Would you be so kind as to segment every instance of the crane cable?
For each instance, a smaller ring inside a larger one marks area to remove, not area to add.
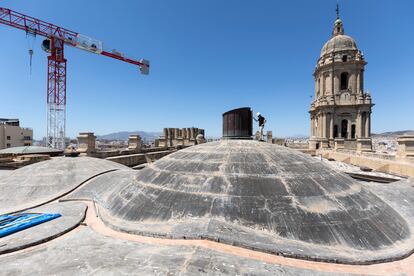
[[[36,32],[34,32],[26,31],[26,37],[28,44],[29,61],[29,65],[30,75],[32,74],[32,58],[34,53],[33,49],[34,43],[35,45],[36,36]]]

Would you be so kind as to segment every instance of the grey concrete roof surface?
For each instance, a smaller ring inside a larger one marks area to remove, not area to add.
[[[1,170],[0,168],[0,179],[1,179],[9,175],[14,171],[12,170]]]
[[[71,194],[68,198],[88,198],[98,202],[101,218],[112,228],[130,233],[171,238],[207,239],[276,254],[313,260],[356,264],[389,261],[404,257],[411,253],[414,247],[411,224],[407,224],[410,214],[386,201],[345,174],[334,171],[322,162],[289,148],[253,141],[241,141],[229,140],[204,144],[179,151],[161,159],[139,172],[124,170],[109,173],[96,177]],[[414,198],[406,197],[409,204],[414,204]],[[401,198],[388,198],[398,203]]]
[[[0,265],[4,274],[11,275],[135,274],[144,275],[236,275],[348,275],[340,272],[397,275],[409,271],[414,261],[413,255],[396,263],[392,261],[407,256],[413,248],[412,231],[414,224],[414,183],[410,180],[389,184],[362,184],[341,173],[334,171],[321,161],[287,148],[251,141],[221,141],[191,147],[162,158],[139,172],[108,161],[90,158],[58,158],[16,170],[0,184],[5,190],[0,193],[0,208],[42,205],[26,212],[62,213],[62,217],[16,233],[0,240]],[[270,253],[311,260],[357,264],[391,261],[381,264],[353,266],[304,261],[264,253]],[[88,205],[87,218],[81,226]],[[163,237],[158,239],[144,236]]]
[[[22,146],[20,147],[13,147],[0,150],[0,154],[27,154],[46,153],[59,153],[64,151],[60,150],[45,147],[37,146]]]
[[[73,190],[87,180],[100,174],[119,169],[129,169],[128,167],[109,161],[95,158],[85,157],[74,158],[64,157],[57,157],[50,160],[37,163],[15,170],[3,178],[0,178],[0,214],[15,212],[36,206],[52,200],[61,196]]]
[[[0,239],[0,254],[16,251],[48,241],[62,235],[78,226],[85,218],[86,206],[83,202],[67,202],[63,203],[54,203],[25,211],[28,213],[56,213],[61,214],[61,217],[55,219],[18,232],[7,236]]]
[[[402,180],[391,184],[371,183],[364,184],[374,193],[380,197],[390,206],[396,210],[403,216],[410,226],[411,232],[414,227],[414,183],[413,179],[409,180]]]
[[[297,275],[320,276],[333,275],[326,272],[316,271],[272,264],[197,247],[150,244],[126,241],[121,239],[103,236],[94,232],[89,228],[81,226],[79,230],[70,233],[43,246],[17,254],[1,256],[0,261],[1,273],[5,275],[130,275],[258,275],[286,275],[290,276]],[[355,274],[337,273],[334,275],[351,275]]]

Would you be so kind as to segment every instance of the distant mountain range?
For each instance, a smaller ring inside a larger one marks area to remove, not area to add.
[[[393,136],[410,135],[414,135],[414,130],[403,130],[401,131],[395,131],[380,133],[373,133],[372,136]]]
[[[126,141],[130,135],[135,135],[137,134],[141,136],[142,140],[147,141],[153,141],[159,137],[162,133],[160,132],[155,132],[135,131],[130,132],[126,131],[121,131],[123,132],[119,132],[102,135],[97,135],[97,140],[111,140]]]
[[[130,132],[126,131],[120,131],[122,132],[118,132],[102,135],[98,135],[97,138],[99,140],[118,140],[127,141],[129,136],[129,135],[136,134],[140,135],[143,140],[146,141],[153,141],[158,138],[163,133],[159,132],[133,131]],[[414,135],[414,130],[404,130],[400,131],[393,131],[381,133],[373,133],[372,136],[382,136],[395,137],[409,134]],[[284,138],[297,138],[295,139],[304,138],[308,138],[308,135],[298,134],[296,135],[292,135]]]

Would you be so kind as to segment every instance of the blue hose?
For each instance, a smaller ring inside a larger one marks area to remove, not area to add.
[[[55,219],[61,216],[61,214],[53,214],[31,213],[19,213],[21,214],[7,215],[0,215],[0,238],[4,237],[11,234],[15,233],[42,223]]]

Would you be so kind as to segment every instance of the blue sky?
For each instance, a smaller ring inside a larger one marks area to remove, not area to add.
[[[50,22],[102,41],[107,49],[116,49],[136,58],[144,57],[151,61],[151,72],[149,76],[140,75],[134,66],[66,46],[68,65],[67,94],[67,134],[72,137],[83,131],[93,131],[98,134],[128,130],[161,131],[163,127],[205,127],[207,136],[221,136],[221,114],[233,108],[249,106],[265,115],[268,120],[268,127],[277,137],[309,133],[309,106],[314,87],[312,74],[322,46],[329,39],[335,16],[335,0],[298,1],[250,0],[141,0],[129,1],[89,0],[54,1],[48,0],[27,1],[21,0],[4,0],[0,5]],[[414,129],[414,76],[412,66],[414,62],[414,37],[412,16],[414,1],[345,0],[339,1],[346,34],[352,35],[369,63],[366,68],[365,88],[371,92],[375,103],[372,121],[373,132]],[[23,126],[33,127],[35,139],[43,137],[46,132],[46,85],[47,55],[40,49],[41,37],[35,39],[32,74],[29,74],[28,41],[24,32],[0,25],[0,58],[2,66],[0,73],[0,117],[18,117]]]

